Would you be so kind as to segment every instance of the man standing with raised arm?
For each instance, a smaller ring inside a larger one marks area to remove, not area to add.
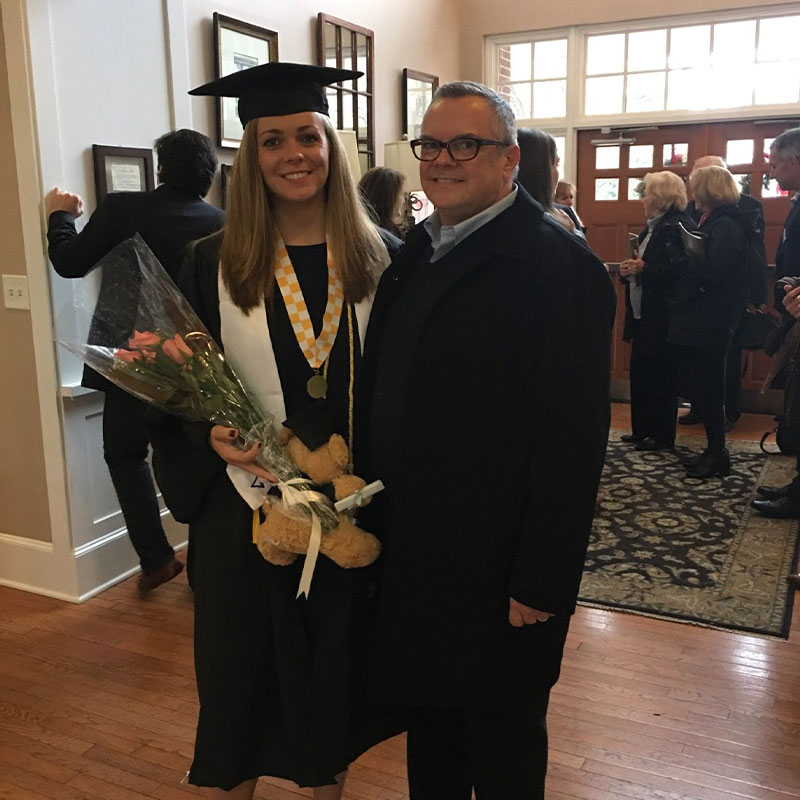
[[[82,278],[95,263],[118,244],[138,232],[173,279],[177,278],[186,244],[220,229],[225,213],[203,201],[211,185],[217,166],[216,152],[209,138],[193,130],[182,129],[162,135],[155,143],[158,165],[159,186],[153,191],[112,193],[102,200],[82,231],[77,233],[74,220],[84,213],[84,201],[80,196],[53,188],[45,198],[48,227],[49,257],[57,273],[66,278]],[[103,419],[103,439],[104,455],[131,541],[140,561],[139,593],[143,595],[179,574],[184,567],[176,558],[162,527],[153,480],[147,460],[148,442],[143,423],[146,406],[86,366],[81,385],[105,392]],[[103,275],[101,296],[113,296],[113,274]]]

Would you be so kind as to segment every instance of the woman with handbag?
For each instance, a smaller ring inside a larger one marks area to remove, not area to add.
[[[747,235],[738,218],[737,203],[740,191],[729,170],[717,166],[696,168],[688,179],[696,207],[702,214],[698,228],[704,247],[704,255],[686,255],[677,261],[679,274],[670,298],[669,342],[676,346],[679,365],[679,381],[692,403],[692,408],[704,424],[707,440],[707,449],[685,462],[688,477],[703,478],[729,475],[731,459],[725,446],[725,366],[727,352],[747,301]]]
[[[669,317],[668,295],[677,277],[677,269],[673,263],[673,257],[680,249],[679,223],[688,229],[694,229],[693,221],[684,213],[687,203],[686,191],[682,180],[671,171],[645,174],[642,205],[647,224],[638,236],[638,251],[635,257],[623,261],[619,268],[621,279],[626,286],[626,311],[623,339],[631,343],[630,380],[632,432],[621,437],[623,441],[634,444],[637,450],[659,450],[673,447],[675,441],[677,406],[676,383],[676,361],[674,351],[667,341]]]

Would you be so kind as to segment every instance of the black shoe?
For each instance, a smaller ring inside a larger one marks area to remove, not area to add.
[[[156,588],[166,582],[174,578],[183,571],[184,567],[183,563],[176,559],[173,560],[154,571],[147,574],[141,572],[137,584],[137,589],[140,597],[144,597]]]
[[[700,424],[702,421],[700,417],[691,409],[687,414],[679,417],[677,422],[682,425],[691,425]]]
[[[703,452],[689,456],[682,460],[682,465],[686,467],[694,467],[700,464],[707,456],[708,452],[706,448]]]
[[[644,440],[644,436],[632,433],[628,433],[630,434],[625,434],[620,437],[620,441],[627,443],[635,444]]]
[[[716,453],[707,452],[704,459],[697,464],[687,468],[687,477],[696,478],[722,477],[730,475],[731,467],[729,454],[726,449]]]
[[[782,497],[772,500],[752,500],[750,506],[766,517],[781,519],[800,519],[800,502],[783,495]]]
[[[761,486],[756,488],[757,494],[768,500],[774,500],[786,496],[789,486],[777,487]]]
[[[665,443],[659,442],[649,436],[639,441],[635,446],[636,451],[655,451],[667,449],[670,449],[674,446],[670,443]]]

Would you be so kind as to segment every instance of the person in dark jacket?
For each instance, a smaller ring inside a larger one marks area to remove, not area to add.
[[[622,436],[623,441],[634,443],[637,450],[656,450],[673,447],[675,441],[677,409],[676,376],[677,363],[673,349],[667,342],[669,315],[668,296],[677,277],[677,269],[673,263],[674,256],[680,252],[679,223],[689,230],[694,230],[695,224],[684,212],[687,202],[685,186],[680,177],[669,171],[645,174],[642,202],[647,224],[639,235],[638,255],[621,263],[619,268],[622,279],[626,284],[626,313],[623,339],[631,343],[630,378],[632,433]]]
[[[505,99],[480,84],[462,82],[440,86],[424,118],[421,139],[412,141],[424,190],[437,211],[409,233],[403,250],[381,279],[368,329],[364,368],[370,382],[370,470],[387,485],[370,507],[383,532],[384,554],[372,674],[376,691],[408,713],[408,773],[412,799],[469,800],[474,790],[479,800],[542,800],[547,758],[546,713],[550,689],[557,679],[570,617],[574,611],[608,434],[610,341],[615,305],[613,289],[603,265],[582,242],[556,222],[512,179],[519,155],[513,114]]]
[[[76,231],[75,220],[84,213],[84,201],[80,196],[53,188],[45,198],[48,226],[49,257],[57,273],[64,278],[81,278],[98,261],[118,244],[138,232],[173,279],[177,280],[183,254],[187,244],[219,229],[224,221],[224,212],[202,201],[211,185],[218,164],[215,149],[209,138],[193,130],[182,129],[162,135],[155,143],[160,184],[154,191],[110,193],[103,199],[81,232]],[[167,539],[162,526],[153,479],[147,461],[149,445],[143,422],[146,406],[87,367],[84,371],[82,385],[105,392],[103,419],[103,440],[104,456],[120,505],[130,539],[140,561],[139,592],[144,594],[176,576],[183,568]],[[113,271],[103,271],[99,297],[110,297],[119,302],[115,292]],[[130,307],[130,327],[134,321],[136,309]],[[128,328],[122,335],[126,337],[133,332]]]
[[[518,131],[518,145],[520,149],[520,160],[516,179],[536,201],[541,204],[545,211],[566,228],[585,240],[584,232],[575,220],[574,212],[571,214],[554,201],[554,192],[559,176],[558,167],[560,160],[553,137],[545,131],[533,128],[523,128]]]
[[[739,221],[736,204],[739,197],[738,186],[729,171],[717,165],[695,169],[690,176],[690,187],[697,207],[702,213],[698,229],[703,239],[705,254],[696,257],[689,254],[677,260],[678,276],[671,293],[668,341],[676,346],[679,365],[679,383],[685,390],[706,430],[707,446],[703,453],[689,459],[686,463],[688,476],[699,478],[729,475],[730,459],[725,444],[725,416],[724,409],[725,363],[727,352],[747,298],[746,275],[746,251],[747,235]]]
[[[793,128],[779,135],[772,143],[769,162],[772,177],[776,179],[783,190],[794,191],[791,208],[786,219],[776,255],[776,276],[779,280],[787,276],[800,278],[800,128]],[[798,473],[789,485],[781,487],[759,487],[760,499],[752,501],[752,506],[765,516],[780,518],[800,518],[800,447],[796,454]],[[800,292],[793,290],[784,297],[779,283],[775,293],[775,303],[783,313],[795,318],[800,317],[800,302],[797,298]],[[784,404],[784,413],[788,403],[800,408],[800,397],[790,396],[790,385],[800,387],[800,382],[791,382],[787,386]],[[800,432],[794,431],[789,440],[800,440]],[[800,588],[800,576],[795,576],[795,586]]]
[[[762,203],[758,199],[742,193],[737,203],[740,221],[747,234],[747,284],[748,288],[747,305],[742,311],[749,314],[763,313],[768,299],[767,270],[767,260],[764,239],[765,223]],[[726,364],[725,405],[726,421],[726,430],[730,430],[741,415],[742,347],[737,344],[736,333],[729,349]],[[693,169],[708,166],[718,166],[727,169],[725,161],[719,156],[707,155],[699,158],[694,162]],[[686,212],[697,224],[703,214],[696,208],[694,200],[690,200]],[[681,417],[679,422],[684,425],[698,424],[701,420],[691,409],[688,414]],[[740,327],[746,319],[743,312]]]

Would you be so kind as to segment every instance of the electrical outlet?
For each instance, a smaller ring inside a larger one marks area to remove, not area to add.
[[[2,279],[4,301],[5,307],[11,309],[30,309],[27,277],[23,275],[7,275],[3,274]]]

